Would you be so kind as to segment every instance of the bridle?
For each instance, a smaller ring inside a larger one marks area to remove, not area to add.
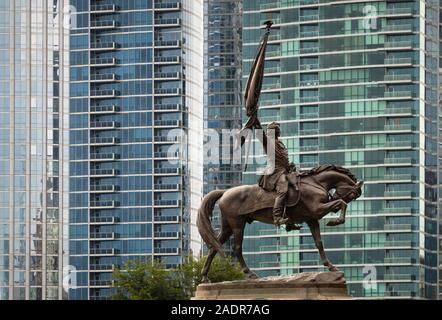
[[[360,186],[359,186],[357,182],[354,186],[347,185],[345,186],[341,186],[338,188],[335,187],[335,194],[331,195],[329,190],[326,190],[324,186],[318,181],[316,177],[312,176],[309,177],[318,185],[315,187],[319,187],[329,195],[329,199],[333,200],[342,199],[346,199],[349,195],[353,193],[357,195],[356,196],[355,199],[359,197],[362,193]],[[343,195],[341,195],[339,191],[337,191],[341,189],[350,189]]]

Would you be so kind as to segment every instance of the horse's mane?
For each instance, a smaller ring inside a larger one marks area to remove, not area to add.
[[[352,181],[357,182],[357,178],[356,177],[349,169],[339,166],[333,165],[328,165],[330,164],[326,165],[322,165],[318,166],[306,171],[301,172],[300,174],[304,176],[308,176],[321,173],[322,172],[327,171],[331,171],[331,170],[339,172],[348,176]]]

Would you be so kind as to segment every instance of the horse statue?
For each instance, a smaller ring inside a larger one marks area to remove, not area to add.
[[[244,231],[246,224],[258,221],[268,224],[273,224],[272,210],[276,193],[265,191],[256,184],[239,186],[224,190],[214,190],[207,194],[203,199],[197,215],[197,226],[202,238],[209,247],[209,252],[201,273],[203,282],[208,282],[208,274],[212,261],[218,252],[224,258],[225,256],[222,246],[233,234],[234,238],[234,252],[243,272],[250,278],[257,278],[256,274],[249,269],[243,257],[242,250]],[[349,169],[333,165],[323,165],[298,174],[292,177],[287,197],[285,215],[290,221],[289,225],[306,223],[309,227],[323,264],[330,271],[339,271],[330,261],[325,254],[320,232],[319,220],[331,212],[340,212],[339,217],[329,221],[326,226],[336,226],[344,223],[347,205],[350,202],[358,198],[361,194],[362,181],[358,181]],[[217,237],[211,225],[211,218],[214,206],[219,202],[221,227]]]

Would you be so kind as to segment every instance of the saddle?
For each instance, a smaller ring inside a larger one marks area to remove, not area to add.
[[[246,187],[250,188],[248,194],[250,196],[255,195],[254,199],[246,200],[245,198],[240,209],[240,214],[243,215],[253,212],[257,210],[268,208],[272,208],[274,205],[276,195],[276,191],[266,191],[256,184]],[[288,192],[286,198],[286,207],[291,207],[295,206],[299,203],[301,196],[300,186],[300,182],[301,176],[297,173],[288,173],[287,177],[289,184]]]

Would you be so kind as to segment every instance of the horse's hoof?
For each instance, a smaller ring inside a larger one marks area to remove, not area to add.
[[[251,272],[247,273],[248,280],[249,279],[257,279],[259,278],[257,274],[253,272]]]

